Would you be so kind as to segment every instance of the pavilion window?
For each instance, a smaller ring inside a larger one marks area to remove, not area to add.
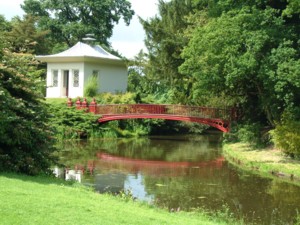
[[[52,73],[52,86],[54,87],[58,87],[58,70],[53,70]]]
[[[79,87],[79,70],[73,70],[73,87]]]
[[[99,71],[97,70],[93,70],[93,71],[92,75],[97,78],[98,78]]]

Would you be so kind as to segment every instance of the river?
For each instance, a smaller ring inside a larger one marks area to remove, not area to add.
[[[94,187],[96,191],[101,192],[126,193],[131,195],[135,198],[174,211],[184,210],[189,211],[202,208],[211,212],[225,213],[239,219],[243,219],[245,223],[264,224],[294,224],[296,216],[300,211],[300,187],[290,184],[258,176],[238,169],[228,163],[222,155],[221,140],[221,134],[211,134],[209,135],[185,136],[165,136],[129,139],[102,139],[90,141],[66,141],[60,145],[60,160],[66,167],[64,171],[56,168],[55,173],[68,179],[76,179],[83,184]]]

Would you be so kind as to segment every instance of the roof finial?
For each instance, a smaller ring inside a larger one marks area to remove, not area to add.
[[[90,45],[94,44],[92,43],[97,39],[94,38],[94,34],[86,34],[86,37],[82,38],[82,40],[86,43]]]

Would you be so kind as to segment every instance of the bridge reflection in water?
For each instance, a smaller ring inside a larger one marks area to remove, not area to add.
[[[209,168],[211,167],[215,169],[223,167],[224,157],[220,157],[214,160],[203,162],[171,162],[165,161],[147,160],[133,159],[124,157],[114,156],[109,154],[103,153],[98,153],[97,157],[101,160],[97,162],[101,164],[101,168],[105,167],[109,169],[117,169],[124,170],[130,173],[136,174],[140,172],[147,175],[162,176],[168,175],[169,176],[181,176],[186,174],[187,170],[194,169],[202,168],[204,167]],[[208,172],[210,170],[204,170]],[[97,167],[97,163],[95,166]]]
[[[76,102],[76,108],[85,110],[87,112],[91,112],[102,116],[98,119],[99,123],[103,123],[114,120],[131,119],[161,119],[181,121],[192,122],[204,124],[214,127],[224,132],[230,132],[230,125],[231,121],[237,120],[237,110],[234,108],[215,108],[211,107],[189,106],[185,105],[149,104],[117,104],[101,105],[96,103],[95,98],[89,105],[85,98],[82,103],[79,98]],[[70,98],[68,101],[68,106],[70,107],[74,104]]]
[[[96,191],[101,192],[107,192],[107,191],[115,193],[125,190],[127,186],[132,186],[131,184],[130,176],[125,174],[130,174],[134,175],[133,183],[137,181],[135,180],[142,175],[141,174],[153,177],[180,177],[192,173],[200,173],[202,177],[207,177],[212,176],[216,169],[221,169],[225,160],[222,156],[210,161],[194,162],[173,162],[154,160],[131,159],[133,158],[115,156],[110,154],[99,152],[97,155],[98,160],[89,160],[86,165],[82,165],[78,164],[73,167],[75,168],[66,168],[64,171],[57,168],[54,169],[54,172],[57,176],[62,177],[67,180],[75,180],[79,182],[83,180],[83,176],[94,176],[94,184],[87,184],[90,185],[94,185]],[[100,175],[96,172],[100,170]],[[103,173],[103,171],[107,171],[107,173]]]
[[[235,168],[223,160],[219,142],[219,134],[215,136],[197,135],[190,138],[179,136],[173,138],[167,137],[147,139],[103,139],[96,141],[81,142],[67,143],[61,146],[61,163],[69,166],[68,175],[79,174],[83,184],[93,187],[97,191],[101,192],[108,191],[112,192],[129,191],[134,197],[171,210],[180,208],[182,210],[189,211],[200,208],[213,212],[223,212],[225,204],[227,212],[239,219],[243,218],[245,224],[294,224],[295,218],[299,215],[300,189],[295,185],[259,177]]]

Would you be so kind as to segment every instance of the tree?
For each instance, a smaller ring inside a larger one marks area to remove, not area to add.
[[[53,145],[52,131],[47,122],[50,115],[45,104],[41,93],[36,86],[36,80],[32,75],[36,73],[32,71],[31,75],[25,75],[25,73],[20,73],[24,64],[17,64],[19,57],[23,57],[23,54],[9,54],[4,51],[4,58],[1,58],[0,69],[0,158],[0,171],[6,171],[23,173],[33,175],[48,172],[50,167],[55,160],[52,155],[54,150]],[[25,70],[34,69],[35,62],[30,60],[24,65],[32,65]]]
[[[34,17],[30,15],[26,15],[22,20],[18,17],[14,18],[11,23],[12,29],[8,32],[6,32],[6,38],[9,43],[11,52],[24,53],[40,54],[48,52],[48,48],[49,44],[45,36],[50,32],[48,31],[39,31],[35,25],[37,21],[37,17]]]
[[[39,17],[38,26],[42,31],[50,30],[51,39],[56,43],[66,42],[68,46],[72,46],[77,41],[82,39],[87,34],[94,34],[96,39],[102,44],[109,45],[107,39],[112,36],[112,31],[115,23],[118,23],[122,16],[127,25],[128,25],[134,13],[131,9],[131,4],[126,0],[47,0],[25,0],[23,5],[20,7],[28,14]]]
[[[4,16],[2,15],[0,15],[0,26],[1,24],[0,28],[0,32],[9,31],[11,28],[11,26],[9,22],[7,21],[6,20]]]
[[[300,2],[297,0],[290,0],[288,1],[289,3],[285,9],[284,8],[283,14],[289,17],[297,16],[298,14],[298,18],[299,20],[300,8]]]
[[[274,126],[276,120],[279,120],[281,115],[285,108],[295,105],[299,102],[299,94],[300,88],[299,83],[300,75],[297,68],[299,68],[299,31],[299,23],[293,23],[282,17],[282,11],[271,7],[253,6],[244,5],[240,8],[230,10],[215,18],[208,18],[207,22],[203,24],[203,18],[195,18],[190,41],[188,45],[184,50],[182,55],[185,61],[180,67],[180,71],[185,74],[191,74],[196,80],[196,97],[199,98],[204,95],[212,95],[217,96],[223,93],[227,96],[235,99],[235,103],[243,107],[246,118],[252,121],[257,121]],[[223,3],[229,1],[219,1]]]
[[[134,60],[129,61],[128,64],[128,86],[127,91],[134,93],[137,95],[137,102],[141,102],[141,98],[147,97],[149,94],[153,93],[153,88],[155,88],[154,86],[148,78],[145,73],[145,69],[147,65],[147,55],[142,51],[140,51],[138,55],[135,56]]]
[[[11,26],[9,22],[5,20],[5,17],[1,15],[0,16],[0,49],[2,49],[8,47],[7,39],[6,38],[6,34],[5,36],[6,32],[8,32],[11,28]],[[2,53],[0,50],[0,58]]]
[[[187,41],[183,34],[187,26],[187,22],[185,18],[193,9],[191,1],[174,0],[169,2],[165,2],[161,0],[159,2],[159,15],[156,16],[147,21],[140,19],[146,33],[146,38],[145,43],[149,53],[149,63],[145,69],[145,73],[152,83],[153,86],[160,86],[159,90],[162,90],[161,95],[168,92],[169,98],[168,103],[185,103],[189,100],[185,98],[190,95],[188,92],[191,82],[188,78],[178,71],[178,67],[184,62],[180,56],[181,52]]]

